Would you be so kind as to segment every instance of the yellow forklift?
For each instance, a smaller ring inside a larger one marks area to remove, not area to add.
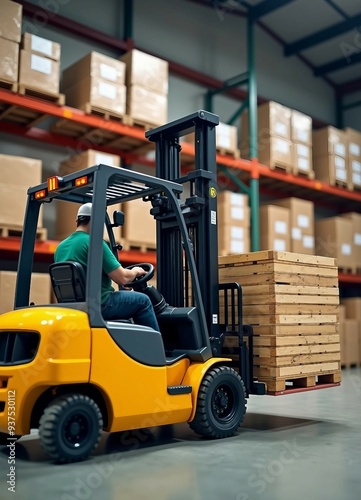
[[[14,310],[0,316],[0,444],[8,444],[38,428],[41,445],[55,462],[68,463],[86,459],[96,448],[102,431],[113,432],[187,422],[196,433],[209,438],[223,438],[234,435],[242,422],[246,411],[246,400],[250,394],[265,394],[265,386],[253,378],[252,328],[242,324],[241,288],[237,283],[218,284],[216,151],[214,130],[220,120],[212,113],[198,111],[188,116],[147,132],[146,137],[156,145],[156,176],[150,176],[129,169],[98,165],[62,177],[54,176],[38,186],[29,188],[18,267]],[[149,204],[149,213],[157,222],[157,289],[147,283],[154,275],[154,267],[147,263],[141,264],[148,274],[128,285],[150,296],[160,327],[160,332],[127,320],[105,321],[101,314],[102,244],[105,224],[113,253],[118,257],[121,247],[114,239],[113,228],[124,224],[124,213],[115,210],[111,220],[108,207],[140,199]],[[57,304],[30,304],[30,290],[39,213],[55,200],[59,203],[93,203],[87,269],[75,262],[51,263],[49,271]],[[191,132],[195,132],[195,168],[185,176],[181,175],[179,138]],[[239,340],[239,367],[235,370],[221,352],[225,335],[236,335]]]

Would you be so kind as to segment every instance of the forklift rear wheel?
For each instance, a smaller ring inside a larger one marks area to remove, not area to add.
[[[197,405],[195,416],[193,420],[189,425],[197,434],[212,438],[224,438],[234,435],[243,420],[246,410],[246,400],[244,383],[238,373],[233,369],[227,366],[221,366],[209,370],[204,377],[199,389]]]
[[[94,450],[99,442],[103,424],[102,416],[98,406],[90,397],[80,394],[67,394],[56,399],[46,408],[40,420],[39,431],[39,435],[41,444],[50,457],[58,463],[67,463],[85,460]]]

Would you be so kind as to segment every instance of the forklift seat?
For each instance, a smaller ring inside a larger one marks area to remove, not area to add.
[[[49,266],[49,272],[50,274],[52,287],[58,303],[85,302],[85,289],[86,277],[84,268],[80,263],[73,261],[65,261],[63,262],[54,263]]]

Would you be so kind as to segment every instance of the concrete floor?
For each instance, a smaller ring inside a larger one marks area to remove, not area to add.
[[[276,397],[267,396],[250,398],[244,423],[236,437],[219,441],[210,441],[198,437],[185,425],[103,436],[96,454],[85,462],[69,465],[53,465],[41,450],[36,433],[21,439],[16,446],[16,494],[7,491],[6,475],[9,471],[8,449],[0,447],[0,499],[17,498],[24,500],[83,500],[87,499],[130,500],[156,499],[161,500],[229,500],[359,500],[361,496],[361,368],[350,368],[342,371],[343,377],[341,387]]]

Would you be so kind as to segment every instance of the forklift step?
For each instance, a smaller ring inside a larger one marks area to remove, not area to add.
[[[170,386],[168,387],[167,388],[168,394],[173,395],[188,394],[192,392],[192,386]]]

